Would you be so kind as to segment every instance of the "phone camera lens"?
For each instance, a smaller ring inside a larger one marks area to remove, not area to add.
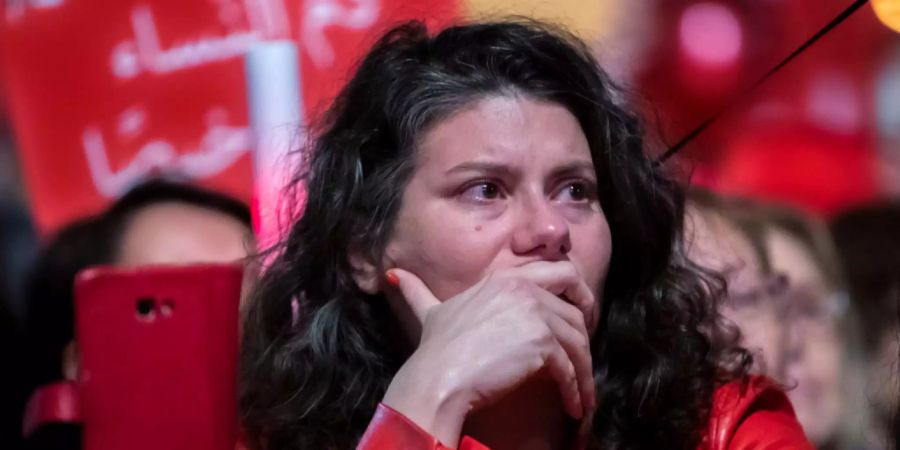
[[[152,319],[155,312],[155,301],[150,298],[139,298],[136,303],[136,310],[138,317],[144,319],[148,320]]]

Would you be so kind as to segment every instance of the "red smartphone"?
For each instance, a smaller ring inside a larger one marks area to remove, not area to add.
[[[99,268],[86,270],[76,279],[76,335],[80,356],[79,389],[85,450],[233,450],[237,439],[236,378],[239,309],[242,275],[242,267],[230,265],[206,265],[131,269]]]

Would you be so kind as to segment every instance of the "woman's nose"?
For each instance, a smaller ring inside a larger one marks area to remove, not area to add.
[[[516,254],[538,256],[543,259],[552,261],[566,259],[566,255],[571,249],[569,223],[553,203],[548,199],[537,199],[529,202],[522,209],[519,218],[520,222],[513,237],[513,250]]]

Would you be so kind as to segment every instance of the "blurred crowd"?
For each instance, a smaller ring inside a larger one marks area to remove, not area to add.
[[[898,322],[900,245],[895,235],[900,228],[900,202],[871,203],[842,213],[827,223],[799,209],[740,198],[725,197],[700,189],[692,191],[687,214],[687,246],[695,262],[720,273],[727,281],[727,299],[721,310],[724,319],[740,331],[743,345],[755,353],[755,369],[783,383],[807,435],[818,448],[875,449],[890,448],[896,423],[894,415],[900,395],[898,374]]]
[[[29,448],[63,449],[80,447],[81,431],[78,425],[61,423],[43,427],[22,441],[23,416],[28,398],[44,385],[79,379],[78,345],[75,341],[74,283],[77,273],[94,266],[129,267],[215,263],[244,263],[251,252],[255,251],[255,241],[251,228],[251,212],[247,205],[231,197],[186,183],[156,179],[136,186],[104,212],[78,220],[60,230],[44,242],[24,278],[24,314],[21,324],[17,324],[7,308],[3,309],[4,335],[2,343],[6,360],[14,362],[16,369],[9,372],[4,394],[3,436],[4,448],[18,448],[5,443],[25,445]],[[246,288],[254,271],[248,268]]]

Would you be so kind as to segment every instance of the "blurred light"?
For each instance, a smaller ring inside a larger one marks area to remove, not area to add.
[[[893,49],[892,54],[884,64],[877,75],[875,101],[878,138],[878,175],[881,186],[885,193],[896,196],[900,196],[900,45]]]
[[[893,54],[886,62],[877,75],[875,99],[877,131],[882,138],[893,143],[900,142],[900,46],[894,50]]]
[[[716,188],[725,193],[766,199],[799,205],[824,214],[830,214],[857,203],[869,200],[879,192],[870,141],[863,132],[853,135],[836,133],[813,124],[780,122],[771,123],[744,124],[724,152],[725,156],[718,167]]]
[[[871,3],[876,15],[881,22],[888,27],[897,32],[900,32],[900,0],[872,0]]]
[[[719,66],[733,64],[740,54],[742,47],[742,28],[738,19],[731,9],[718,2],[705,2],[693,4],[685,9],[681,18],[679,31],[680,43],[685,53],[694,60],[702,64]]]
[[[811,120],[823,127],[837,133],[850,134],[857,132],[862,124],[862,102],[857,88],[849,76],[838,72],[823,72],[812,79],[807,92],[807,113]]]
[[[551,22],[565,27],[581,37],[593,42],[608,39],[625,18],[624,15],[635,9],[629,4],[636,3],[645,3],[632,0],[519,0],[515,1],[503,0],[461,0],[467,17],[475,19],[509,15],[521,15]]]

